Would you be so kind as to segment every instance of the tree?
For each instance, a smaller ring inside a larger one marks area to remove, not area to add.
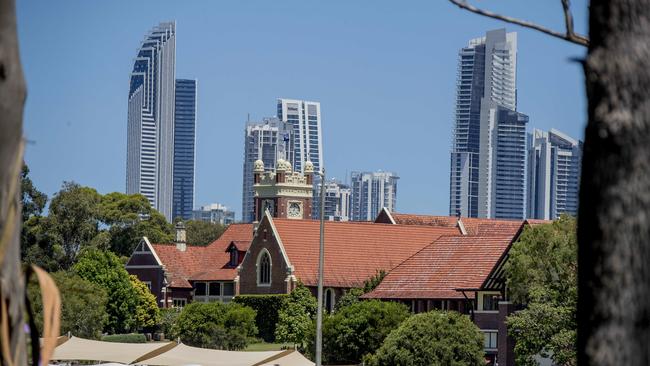
[[[318,304],[317,300],[304,285],[299,284],[291,293],[278,313],[278,322],[276,326],[275,335],[277,341],[303,345],[313,331],[313,320],[317,310]]]
[[[108,300],[106,292],[101,286],[85,280],[70,272],[55,272],[52,276],[60,292],[62,301],[61,318],[61,334],[70,333],[75,336],[90,339],[99,339],[104,325],[108,318],[105,308]],[[35,314],[35,322],[39,330],[42,335],[43,325],[42,302],[39,285],[34,281],[28,287],[29,299]]]
[[[198,220],[189,220],[185,222],[187,237],[187,242],[192,245],[207,245],[218,239],[225,230],[226,226],[216,223]]]
[[[107,226],[110,237],[110,249],[118,255],[130,256],[142,237],[146,236],[152,243],[164,243],[173,241],[173,232],[172,227],[166,220],[164,216],[152,208],[147,198],[140,194],[133,194],[129,195],[117,192],[113,192],[103,196],[98,209],[100,221]]]
[[[151,292],[148,287],[135,276],[131,275],[129,276],[131,284],[135,290],[137,296],[138,302],[136,306],[135,319],[135,329],[140,330],[144,328],[146,329],[150,329],[161,323],[161,318],[160,309],[156,302],[156,297]]]
[[[235,350],[239,350],[246,347],[250,338],[257,334],[257,328],[255,324],[255,310],[235,303],[224,304],[220,302],[202,303],[194,302],[184,307],[180,315],[173,326],[172,332],[179,337],[183,343],[196,347]]]
[[[98,285],[105,289],[108,295],[108,302],[107,306],[108,320],[104,329],[108,332],[113,333],[124,333],[130,331],[135,330],[138,324],[136,319],[137,307],[141,304],[140,299],[123,264],[117,256],[110,252],[90,248],[83,251],[73,268],[73,272],[82,278]]]
[[[339,311],[325,318],[323,324],[323,364],[357,364],[361,362],[364,356],[376,351],[390,332],[397,328],[402,322],[410,316],[409,310],[405,305],[394,302],[385,302],[376,300],[358,302],[343,308]],[[313,349],[310,344],[309,350]],[[310,338],[310,343],[314,342]]]
[[[32,216],[40,216],[47,202],[47,195],[36,189],[32,181],[28,176],[30,171],[27,165],[23,164],[21,175],[22,208],[22,221],[25,222]]]
[[[483,336],[478,327],[472,323],[468,316],[452,311],[433,311],[415,315],[403,322],[395,331],[391,332],[374,355],[368,356],[365,360],[367,365],[376,366],[400,366],[404,365],[415,366],[444,365],[455,366],[462,366],[469,365],[480,366],[485,364],[483,345]]]
[[[535,365],[534,356],[538,354],[552,358],[555,364],[568,366],[576,364],[576,334],[577,324],[576,317],[577,289],[577,244],[575,219],[565,215],[551,224],[541,225],[525,230],[510,251],[505,270],[510,297],[516,303],[528,306],[527,308],[508,317],[507,321],[509,332],[515,341],[516,364],[527,365]]]
[[[378,270],[375,275],[365,281],[362,288],[351,288],[344,293],[335,306],[335,311],[337,311],[344,307],[356,302],[360,301],[360,297],[364,294],[371,292],[379,285],[387,273],[383,270]]]

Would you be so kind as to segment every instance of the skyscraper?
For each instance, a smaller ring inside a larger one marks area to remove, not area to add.
[[[174,142],[175,78],[175,43],[176,31],[174,22],[166,22],[154,27],[145,37],[139,48],[130,77],[130,85],[128,97],[126,193],[141,193],[146,197],[154,208],[161,212],[170,221],[172,214]]]
[[[351,215],[353,221],[369,221],[374,220],[382,208],[386,207],[390,211],[396,210],[397,181],[399,178],[395,173],[378,171],[379,172],[360,172],[356,171],[351,173]]]
[[[350,186],[342,183],[334,179],[325,182],[325,203],[324,214],[325,220],[334,221],[349,221],[351,213],[351,190]],[[321,186],[319,181],[314,187],[312,218],[316,219],[320,219],[320,194]]]
[[[217,223],[223,225],[227,225],[231,224],[235,222],[235,215],[234,211],[229,210],[227,207],[218,203],[215,203],[203,206],[199,209],[192,211],[192,219],[195,220]]]
[[[306,161],[311,161],[314,165],[315,170],[319,171],[323,165],[323,157],[320,102],[312,102],[299,100],[283,99],[278,99],[277,108],[277,114],[279,119],[290,125],[293,129],[293,144],[295,151],[295,155],[288,161],[293,165],[293,169],[298,172],[302,172]]]
[[[191,219],[194,206],[195,151],[197,91],[197,80],[176,79],[175,100],[174,151],[173,180],[173,203],[172,218],[181,217],[186,220]]]
[[[504,28],[487,32],[485,37],[470,40],[468,46],[459,50],[455,119],[450,165],[450,215],[474,217],[495,217],[506,211],[498,211],[496,207],[505,208],[496,203],[511,199],[518,199],[516,194],[510,196],[504,193],[498,196],[497,172],[507,168],[504,161],[496,155],[499,150],[506,154],[505,145],[499,148],[497,144],[513,144],[507,137],[507,125],[511,125],[512,119],[507,111],[515,112],[517,103],[516,82],[517,38],[515,33],[506,33]],[[515,118],[517,126],[526,119],[524,115]],[[512,206],[513,202],[507,202],[506,206]],[[521,204],[523,217],[523,195]],[[525,136],[522,147],[525,149]],[[524,188],[522,180],[521,187],[522,192]]]
[[[577,214],[582,154],[582,143],[557,130],[553,129],[547,132],[536,129],[528,136],[528,195],[527,214],[528,218],[545,219],[555,219],[564,213],[573,215]]]
[[[274,169],[278,159],[283,159],[291,161],[294,155],[293,140],[293,129],[291,126],[277,118],[265,118],[260,122],[247,122],[245,130],[244,145],[243,182],[242,190],[243,194],[242,201],[242,220],[245,222],[251,222],[255,221],[254,208],[253,172],[254,162],[259,159],[262,160],[266,171],[270,171]]]

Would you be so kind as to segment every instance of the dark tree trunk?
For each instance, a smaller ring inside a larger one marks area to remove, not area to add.
[[[9,324],[10,335],[8,340],[11,355],[7,355],[4,350],[0,350],[0,362],[6,364],[5,358],[10,356],[17,366],[26,365],[25,340],[25,333],[23,329],[23,314],[24,310],[23,297],[24,288],[20,263],[20,248],[19,244],[21,220],[20,209],[20,174],[16,175],[16,168],[22,167],[22,120],[26,89],[19,57],[17,33],[15,4],[14,0],[0,0],[0,300],[6,304],[9,318],[4,320]]]
[[[589,120],[586,130],[578,222],[579,258],[578,344],[578,365],[650,365],[650,0],[592,0],[590,6],[590,43],[585,69]]]

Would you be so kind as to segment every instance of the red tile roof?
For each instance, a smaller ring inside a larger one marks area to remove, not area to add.
[[[458,233],[458,229],[446,227],[397,225],[353,222],[335,222],[327,221],[325,225],[325,268],[324,285],[334,287],[350,287],[361,286],[363,282],[381,270],[389,271],[417,252],[443,235],[453,235]],[[294,266],[296,277],[306,285],[313,286],[317,285],[317,277],[319,250],[319,222],[314,220],[273,219],[273,223],[287,254],[290,264]]]
[[[516,234],[501,236],[444,236],[422,250],[391,271],[374,291],[363,296],[367,298],[400,299],[460,299],[464,298],[463,294],[455,289],[476,289],[480,288],[509,247]]]
[[[188,245],[185,251],[177,250],[175,244],[152,244],[165,269],[171,287],[192,288],[189,281],[200,280],[234,280],[237,274],[236,267],[229,266],[230,255],[226,250],[233,241],[237,243],[244,242],[250,243],[252,239],[252,224],[231,224],[219,238],[207,246],[192,246]]]
[[[514,220],[492,219],[476,218],[447,216],[425,215],[404,214],[398,213],[390,213],[396,224],[407,225],[419,225],[443,227],[453,227],[457,228],[459,233],[461,232],[458,222],[460,220],[468,235],[506,235],[519,230],[524,222],[523,220]]]

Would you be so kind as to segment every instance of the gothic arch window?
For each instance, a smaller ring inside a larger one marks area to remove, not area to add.
[[[271,271],[272,265],[271,258],[269,253],[266,249],[262,249],[262,250],[258,256],[257,265],[257,282],[258,286],[270,286],[271,282]]]
[[[329,288],[327,288],[324,295],[325,301],[325,307],[326,311],[330,312],[330,313],[334,311],[335,299],[335,294],[333,289]]]

